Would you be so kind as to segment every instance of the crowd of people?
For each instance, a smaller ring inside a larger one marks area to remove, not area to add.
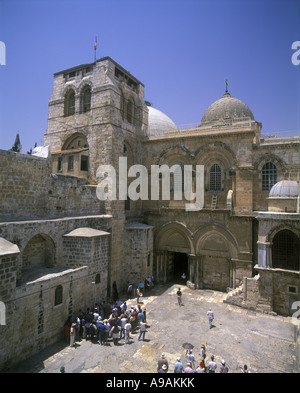
[[[146,278],[137,285],[128,281],[126,287],[127,299],[137,298],[137,306],[128,307],[126,302],[120,302],[117,287],[115,281],[112,286],[112,301],[107,303],[104,300],[87,309],[86,311],[80,311],[77,317],[75,317],[72,321],[70,317],[65,324],[65,333],[67,342],[73,347],[77,345],[78,341],[83,339],[97,341],[100,345],[105,345],[111,337],[114,345],[118,345],[119,339],[124,339],[126,345],[131,338],[130,333],[139,331],[138,340],[145,340],[146,328],[146,308],[141,306],[139,298],[143,295],[142,291],[146,294],[154,284],[154,276]]]
[[[189,349],[186,354],[186,367],[179,356],[173,366],[173,373],[216,373],[218,368],[219,373],[228,373],[229,369],[226,364],[225,360],[221,360],[220,366],[217,365],[214,355],[211,355],[209,362],[206,362],[207,342],[206,344],[202,343],[199,355],[200,361],[198,364],[192,349]],[[165,354],[163,353],[158,361],[157,366],[157,373],[167,373],[169,370],[169,363],[167,359]],[[249,373],[247,365],[239,366],[242,373]]]
[[[139,300],[143,293],[147,293],[153,285],[153,277],[149,277],[137,285],[127,282],[126,291],[128,300],[137,297],[137,305],[128,307],[126,302],[120,301],[115,283],[113,283],[113,301],[106,303],[104,300],[87,309],[85,312],[80,311],[77,317],[72,320],[69,318],[66,323],[65,330],[66,339],[72,347],[76,347],[78,341],[83,339],[97,342],[101,345],[105,345],[110,339],[116,346],[120,340],[124,339],[124,344],[129,343],[132,338],[131,333],[138,332],[138,340],[144,341],[146,332],[147,325],[146,308],[142,306]],[[207,344],[202,343],[200,349],[198,363],[192,349],[188,349],[185,356],[186,360],[186,367],[182,362],[181,357],[178,357],[173,367],[173,373],[228,373],[229,369],[224,359],[218,366],[213,355],[211,355],[210,359],[207,363]],[[157,373],[167,373],[169,370],[169,363],[164,353],[158,361],[157,368]],[[213,327],[212,322],[214,318],[214,314],[210,307],[207,313],[210,329]],[[181,291],[179,287],[177,293],[178,300],[178,304],[182,306]],[[241,373],[249,373],[247,365],[240,366]]]
[[[78,316],[72,320],[68,319],[65,328],[66,339],[70,342],[70,346],[77,346],[76,341],[77,342],[83,339],[96,341],[100,344],[105,345],[111,337],[115,346],[118,345],[119,339],[124,339],[126,344],[131,338],[130,333],[137,331],[139,332],[138,340],[145,340],[146,326],[146,308],[138,303],[136,307],[128,307],[126,302],[123,303],[118,300],[113,304],[106,304],[104,301],[91,308],[89,308],[84,312],[79,312]]]

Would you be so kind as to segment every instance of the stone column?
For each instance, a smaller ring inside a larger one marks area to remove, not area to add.
[[[155,278],[156,282],[162,282],[166,283],[167,281],[167,269],[168,255],[168,251],[156,251],[156,276]]]
[[[258,246],[258,266],[260,267],[267,268],[272,267],[272,254],[271,250],[272,246],[272,243],[268,242],[261,242],[259,241],[257,242]]]

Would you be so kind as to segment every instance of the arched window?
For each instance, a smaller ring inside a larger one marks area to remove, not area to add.
[[[127,120],[128,122],[133,124],[134,122],[134,103],[132,99],[129,99],[127,103]]]
[[[63,300],[63,287],[60,285],[56,287],[55,292],[55,302],[54,304],[55,306],[61,304]]]
[[[65,96],[64,115],[67,116],[74,115],[75,111],[75,93],[72,89],[68,91]]]
[[[279,232],[274,236],[272,250],[272,267],[290,270],[300,270],[299,243],[299,238],[292,232],[288,230],[284,230]]]
[[[81,95],[81,112],[85,113],[89,111],[90,111],[91,107],[91,90],[90,86],[87,86],[83,88]]]
[[[277,168],[272,162],[268,162],[263,166],[262,171],[262,190],[265,191],[270,191],[274,184],[275,185],[277,182]]]
[[[212,191],[221,191],[222,189],[222,178],[221,167],[217,164],[213,164],[210,169],[209,176],[209,190]]]
[[[95,280],[95,284],[99,284],[101,281],[101,277],[99,272],[97,275],[96,273]]]

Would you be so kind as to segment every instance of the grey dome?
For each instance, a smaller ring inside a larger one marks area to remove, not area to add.
[[[245,103],[240,100],[236,98],[231,96],[227,91],[222,97],[210,105],[204,114],[201,121],[201,125],[205,125],[217,123],[228,120],[228,119],[241,121],[242,120],[254,120],[253,114],[249,108]]]
[[[163,135],[165,130],[166,131],[177,129],[177,128],[176,124],[165,114],[159,110],[155,108],[154,108],[147,103],[148,113],[148,134],[154,136]]]
[[[269,195],[270,198],[297,198],[300,193],[300,186],[297,181],[286,180],[282,180],[275,184],[271,189]]]

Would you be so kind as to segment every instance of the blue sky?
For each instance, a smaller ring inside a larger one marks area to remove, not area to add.
[[[10,149],[19,132],[24,154],[36,143],[43,144],[43,135],[47,128],[48,102],[52,92],[53,73],[78,65],[94,61],[94,38],[98,37],[97,59],[108,55],[145,84],[145,99],[151,101],[154,107],[163,111],[178,125],[199,123],[207,107],[224,94],[226,78],[229,83],[229,92],[246,103],[254,114],[256,120],[262,122],[262,132],[269,134],[282,132],[276,135],[299,135],[300,123],[300,67],[292,64],[292,43],[300,40],[300,0],[71,0],[0,0],[0,40],[6,44],[6,66],[0,66],[0,149]]]

